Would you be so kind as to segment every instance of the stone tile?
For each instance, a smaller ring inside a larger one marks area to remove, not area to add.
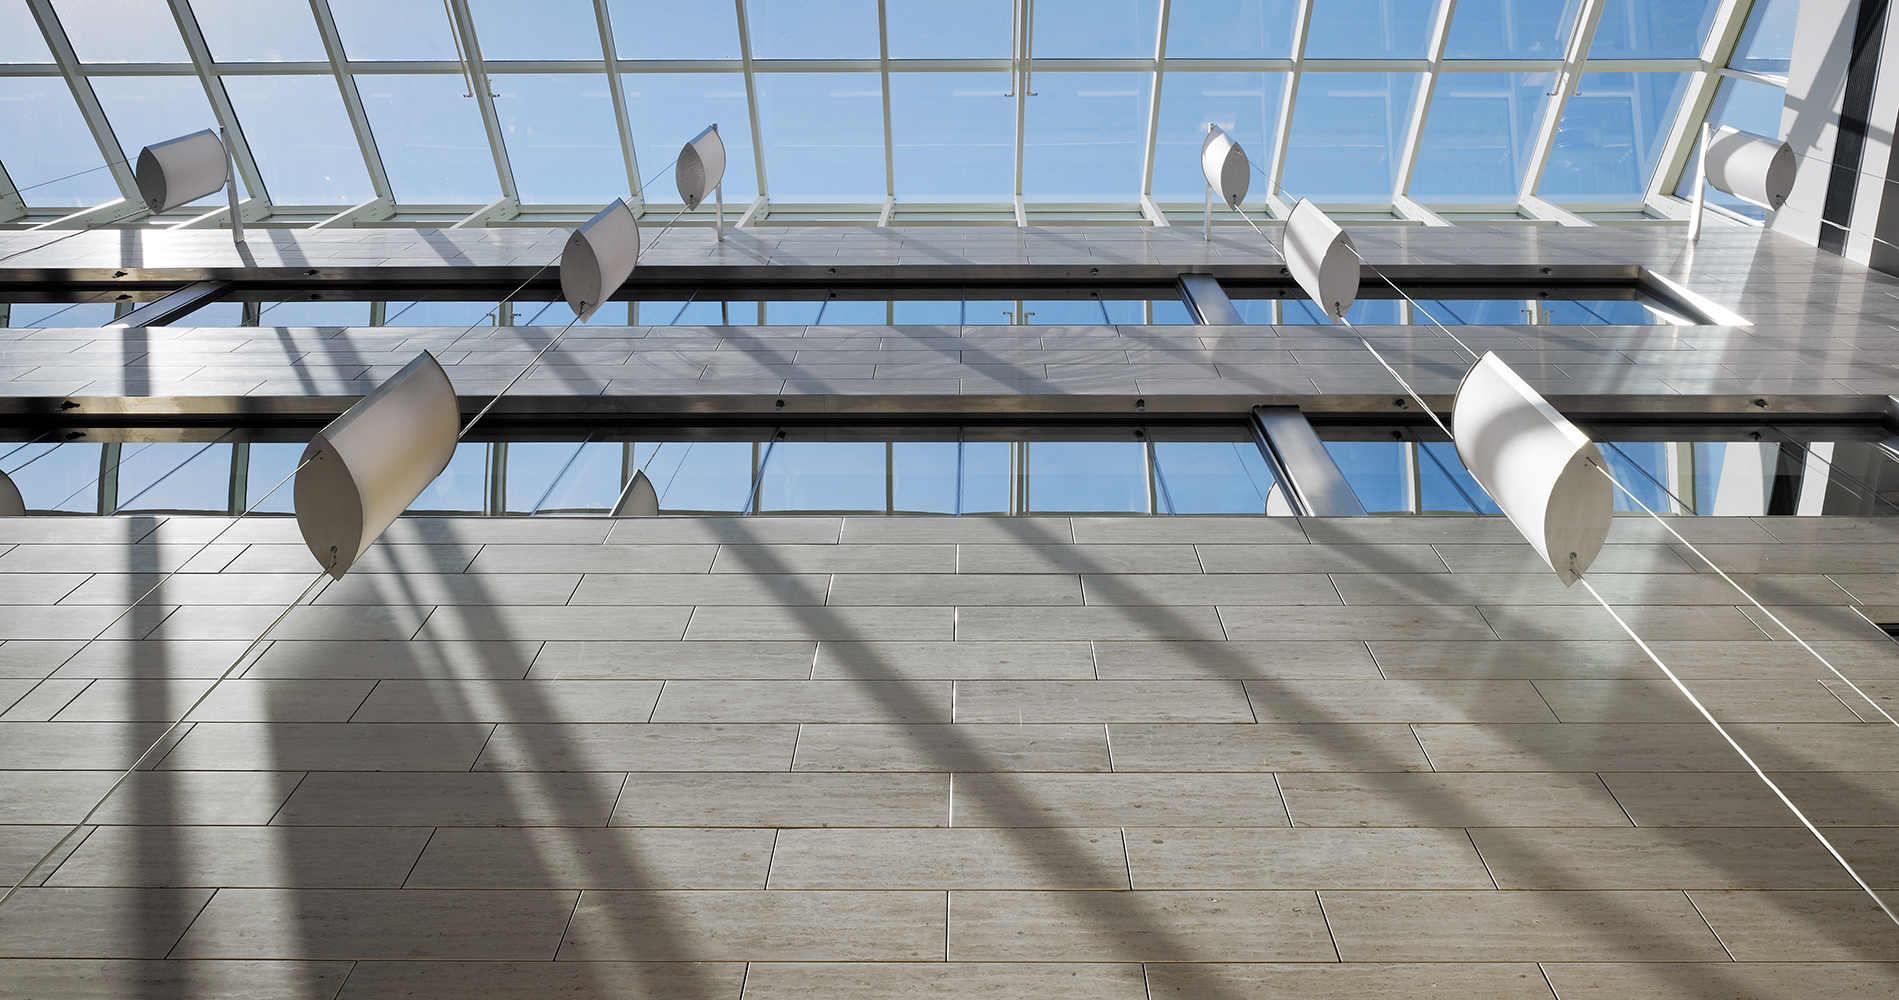
[[[88,644],[81,640],[34,640],[14,639],[0,643],[0,677],[38,679],[48,676]]]
[[[0,712],[0,722],[30,721],[35,722],[53,721],[76,698],[80,696],[94,681],[82,679],[53,679],[15,679],[0,681],[0,704],[5,706]]]
[[[1855,883],[1805,829],[1627,828],[1584,830],[1471,830],[1471,836],[1501,889],[1610,889],[1711,888],[1810,889],[1851,888]]]
[[[577,893],[566,891],[293,889],[221,889],[178,943],[173,955],[180,958],[341,957],[364,959],[527,961],[552,959],[574,907]]]
[[[7,920],[0,924],[0,958],[154,959],[167,957],[213,893],[208,889],[178,888],[160,892],[130,888],[27,888],[20,889],[9,902]]]
[[[576,605],[625,605],[648,606],[683,605],[824,605],[832,585],[832,577],[821,574],[787,575],[589,574],[582,580],[569,603]]]
[[[413,680],[385,679],[377,682],[348,721],[366,723],[508,722],[515,723],[593,723],[644,722],[650,720],[663,683],[657,681],[583,680],[495,680],[465,679]]]
[[[508,827],[513,826],[598,827],[605,826],[623,786],[623,774],[563,773],[458,772],[315,772],[282,791],[289,797],[263,819],[277,825],[326,826]]]
[[[957,543],[1069,544],[1075,541],[1070,518],[1053,517],[926,518],[882,516],[851,516],[844,519],[841,542],[845,544],[902,544]]]
[[[655,722],[731,723],[736,722],[876,723],[947,723],[953,721],[951,683],[942,681],[904,681],[844,680],[762,681],[686,680],[668,681],[651,718]]]
[[[534,679],[617,679],[621,680],[726,679],[789,680],[809,678],[818,643],[811,641],[740,640],[736,641],[553,641],[545,643],[527,676]]]
[[[670,517],[614,519],[607,541],[614,545],[649,544],[683,545],[690,544],[834,544],[840,540],[843,519],[838,517],[806,516],[761,516],[741,518],[686,518]]]
[[[1451,771],[1642,771],[1741,770],[1746,766],[1713,729],[1705,724],[1602,724],[1578,723],[1558,725],[1491,725],[1481,726],[1421,724],[1412,728],[1436,769]]]
[[[1251,961],[1334,962],[1336,955],[1314,892],[1004,892],[959,890],[950,895],[949,954],[953,961],[1035,961],[1104,962],[1135,960],[1157,962]]]
[[[1538,892],[1325,892],[1320,895],[1342,961],[1448,961],[1471,962],[1551,961],[1720,961],[1728,954],[1683,893],[1658,891],[1612,892],[1584,891]]]
[[[15,960],[5,965],[9,988],[22,996],[68,996],[92,998],[138,997],[153,1000],[281,1000],[332,1000],[345,979],[361,978],[360,967],[354,972],[349,962],[265,962],[63,959]]]
[[[162,759],[160,767],[171,770],[465,770],[472,765],[495,727],[488,725],[422,725],[305,723],[202,723],[195,724],[177,747]]]
[[[1899,931],[1867,893],[1857,889],[1836,891],[1769,892],[1755,891],[1691,891],[1688,895],[1737,962],[1873,961],[1892,962],[1899,958]]]
[[[813,678],[964,679],[1087,679],[1096,676],[1096,658],[1089,642],[1081,641],[990,642],[977,641],[925,642],[870,642],[830,641],[819,643],[812,673]]]
[[[1341,964],[1235,964],[1191,963],[1161,964],[1148,967],[1148,984],[1156,996],[1216,996],[1238,1000],[1332,1000],[1366,996],[1401,996],[1426,1000],[1554,1000],[1550,988],[1536,965],[1491,962],[1458,964],[1347,963]]]
[[[586,545],[488,545],[465,566],[467,572],[481,574],[562,574],[585,573],[623,574],[636,573],[692,574],[709,572],[717,547],[712,544],[636,544]]]
[[[1433,547],[1453,573],[1518,573],[1527,574],[1550,573],[1549,566],[1532,547],[1518,540],[1499,544],[1440,544]],[[1626,574],[1690,574],[1698,571],[1683,556],[1662,545],[1606,545],[1591,568],[1595,572]]]
[[[766,830],[670,829],[583,829],[534,827],[493,829],[450,828],[437,830],[404,884],[410,888],[763,889],[773,856],[774,832]]]
[[[654,827],[929,827],[946,825],[951,817],[949,774],[745,773],[688,773],[636,773],[628,775],[612,819],[613,826]]]
[[[522,1000],[557,995],[593,1000],[631,996],[661,996],[692,1000],[736,1000],[745,977],[745,966],[737,963],[601,963],[396,961],[356,963],[338,1000],[358,1000],[394,996],[440,997],[477,996],[507,1000]]]
[[[1130,888],[1121,831],[1113,829],[938,829],[895,830],[807,829],[781,831],[771,854],[770,889],[1121,889]]]
[[[1584,1000],[1607,1000],[1611,997],[1645,996],[1663,1000],[1709,1000],[1740,995],[1777,996],[1879,996],[1899,987],[1899,970],[1888,964],[1857,964],[1842,962],[1769,964],[1760,962],[1676,963],[1545,963],[1541,968],[1562,997]]]
[[[1446,573],[1445,563],[1432,546],[1423,544],[1393,544],[1371,545],[1345,544],[1269,545],[1222,544],[1197,546],[1199,558],[1207,573],[1265,574],[1364,573]]]
[[[1074,541],[1085,544],[1194,543],[1217,544],[1302,544],[1308,541],[1304,519],[1248,516],[1242,517],[1140,518],[1079,516],[1071,519]]]
[[[945,544],[911,545],[896,544],[818,545],[760,545],[726,544],[721,547],[711,569],[712,573],[741,573],[758,575],[808,573],[957,573],[957,546]]]
[[[559,605],[568,603],[583,579],[579,573],[462,574],[458,575],[409,573],[351,576],[324,589],[313,603],[319,605],[460,605],[478,606]]]
[[[471,608],[439,607],[415,636],[426,641],[453,640],[644,640],[679,639],[685,631],[692,609],[680,607],[626,608],[623,614],[604,615],[589,607],[540,607],[520,606]]]
[[[1220,725],[1120,725],[1107,727],[1116,770],[1157,772],[1426,771],[1432,767],[1409,728],[1402,725],[1353,724],[1224,726]]]
[[[794,771],[927,771],[960,772],[1036,771],[1111,771],[1107,736],[1100,725],[833,725],[813,724],[800,727]]]
[[[475,769],[499,771],[769,771],[789,769],[799,734],[797,725],[675,725],[566,723],[562,724],[504,724],[496,727],[493,739],[483,748]]]
[[[119,772],[107,770],[23,770],[16,765],[0,771],[0,824],[63,824],[68,827],[79,822],[120,776]]]
[[[1246,681],[1245,687],[1258,721],[1283,723],[1350,722],[1555,722],[1555,717],[1531,683],[1519,681],[1448,681],[1295,679]]]
[[[11,722],[0,725],[0,759],[10,769],[123,769],[130,766],[165,733],[167,726],[161,723],[119,723]]]
[[[1021,544],[962,544],[957,547],[956,572],[978,574],[1026,573],[1031,574],[1067,573],[1086,574],[1144,573],[1149,574],[1197,574],[1203,571],[1193,546],[1182,544],[1091,544],[1055,545]]]
[[[1230,681],[1021,681],[972,680],[956,682],[955,721],[964,723],[1187,722],[1218,722],[1251,723],[1255,720],[1240,684]]]
[[[481,547],[474,545],[436,544],[379,544],[371,546],[351,567],[350,574],[462,573],[467,570]],[[314,573],[318,567],[307,547],[301,544],[250,544],[222,567],[222,571],[232,573]],[[117,571],[164,571],[171,567],[148,567],[140,566]]]
[[[242,675],[247,679],[345,678],[394,679],[437,678],[487,678],[520,679],[526,675],[542,645],[539,640],[511,641],[460,641],[394,642],[343,639],[315,641],[274,641]]]
[[[129,776],[92,817],[92,822],[103,825],[163,826],[175,824],[243,825],[268,823],[305,776],[301,771],[183,771],[143,770]]]
[[[832,606],[917,605],[960,605],[1073,606],[1085,603],[1080,579],[1072,575],[1031,575],[923,574],[837,575],[824,602]]]
[[[255,639],[270,629],[269,637],[277,639],[328,639],[405,640],[414,636],[434,609],[430,606],[349,606],[317,607],[306,605],[292,609],[282,623],[270,628],[280,611],[271,606],[235,607],[205,606],[179,607],[155,628],[139,636],[156,639]]]
[[[1800,822],[1755,774],[1745,773],[1605,773],[1600,776],[1639,827],[1769,827],[1798,826]],[[1899,826],[1899,773],[1880,771],[1769,774],[1817,826]]]
[[[1219,615],[1210,607],[1178,608],[1134,607],[1070,608],[970,607],[956,609],[956,640],[1035,640],[1130,639],[1145,640],[1226,638]]]
[[[1340,774],[1298,773],[1279,776],[1278,783],[1294,826],[1310,827],[1628,827],[1630,820],[1594,774],[1424,773]]]
[[[690,623],[684,631],[688,640],[742,640],[802,638],[820,640],[941,640],[954,638],[954,609],[940,607],[896,608],[703,607],[693,609]]]
[[[1097,673],[1103,679],[1157,679],[1182,680],[1228,678],[1253,679],[1358,677],[1379,677],[1378,668],[1362,640],[1258,641],[1102,641],[1093,643]]]
[[[1628,635],[1618,623],[1599,607],[1530,606],[1522,605],[1505,607],[1485,606],[1479,609],[1498,637],[1508,640],[1619,639]],[[1647,641],[1768,639],[1738,607],[1664,607],[1642,606],[1617,609],[1630,628]]]
[[[1136,889],[1487,889],[1496,887],[1466,834],[1457,829],[1255,829],[1126,830],[1129,869]]]
[[[389,888],[401,886],[431,836],[428,828],[344,828],[182,825],[178,826],[106,826],[95,829],[47,881],[50,886],[75,886]]]
[[[946,933],[945,894],[936,892],[614,891],[584,892],[561,944],[559,958],[564,961],[730,961],[867,962],[937,960],[944,952]]]
[[[1321,574],[1278,574],[1178,575],[1085,575],[1080,579],[1089,605],[1337,605],[1342,603],[1330,580]]]
[[[823,1000],[905,996],[950,998],[993,993],[999,995],[1015,994],[1054,1000],[1148,1000],[1147,984],[1140,964],[1078,963],[992,963],[931,961],[927,962],[780,963],[754,962],[746,966],[745,988],[748,1000]]]
[[[1168,827],[1285,826],[1286,814],[1273,776],[1249,774],[1080,774],[957,774],[953,783],[950,816],[955,827]]]
[[[1219,615],[1227,637],[1238,640],[1459,640],[1482,640],[1497,636],[1486,614],[1473,607],[1451,606],[1393,607],[1273,607],[1221,606]]]
[[[1695,722],[1703,717],[1672,683],[1660,678],[1652,681],[1606,680],[1539,680],[1534,686],[1563,722]],[[1862,719],[1819,681],[1695,680],[1690,689],[1722,722],[1856,722]],[[1848,691],[1841,693],[1858,702]],[[1874,714],[1862,704],[1868,715]]]

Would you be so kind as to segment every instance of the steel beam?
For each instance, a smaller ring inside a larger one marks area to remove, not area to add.
[[[1156,227],[1170,227],[1171,224],[1167,217],[1150,195],[1142,194],[1140,202],[1141,213],[1150,224]]]
[[[504,221],[516,218],[519,214],[519,202],[510,197],[502,197],[448,227],[450,229],[458,229],[484,226],[493,221]]]
[[[1404,194],[1400,193],[1393,196],[1393,208],[1400,218],[1420,222],[1429,227],[1446,227],[1454,225],[1435,212]]]
[[[109,327],[141,327],[169,325],[213,300],[231,287],[233,282],[207,280],[195,282],[151,302],[138,306],[122,316],[117,317],[105,325]]]
[[[892,123],[889,50],[887,24],[887,0],[877,0],[879,32],[879,63],[881,84],[883,140],[886,181],[886,209],[879,222],[880,226],[887,225],[890,200],[896,193],[894,171],[894,141]]]
[[[1519,199],[1520,211],[1526,218],[1556,222],[1561,226],[1580,227],[1593,226],[1591,222],[1561,207],[1532,194],[1522,194]]]

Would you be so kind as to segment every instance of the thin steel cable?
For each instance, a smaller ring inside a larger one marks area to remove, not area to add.
[[[1482,355],[1474,351],[1427,310],[1361,254],[1357,250],[1348,240],[1345,245],[1364,266],[1368,268],[1395,291],[1416,310],[1422,314],[1455,342],[1457,346],[1476,360],[1481,360]]]
[[[1357,334],[1356,328],[1341,316],[1337,321],[1355,333],[1366,348],[1394,378],[1404,390],[1423,410],[1446,436],[1455,439],[1450,430],[1418,393],[1386,360],[1362,334]]]
[[[1646,505],[1604,468],[1591,464],[1621,492],[1664,527],[1667,531],[1718,574],[1749,602],[1789,635],[1890,723],[1899,728],[1899,722],[1857,685],[1763,605],[1699,549],[1668,524],[1667,520]]]
[[[1829,840],[1741,746],[1692,692],[1584,577],[1578,576],[1578,580],[1697,710],[1766,785],[1895,924],[1899,924],[1899,917],[1860,875]]]
[[[554,347],[579,320],[577,315],[531,359],[527,366],[498,392],[490,400],[482,409],[461,428],[457,435],[457,441],[461,440],[475,425],[483,417],[497,404],[503,395],[530,372],[546,353]]]
[[[57,432],[54,430],[49,430],[36,437],[23,443],[0,456],[0,463],[28,447],[41,442],[45,438]],[[25,468],[25,462],[21,467]],[[57,448],[58,441],[55,445]]]
[[[135,761],[105,792],[83,817],[23,874],[0,898],[0,907],[4,905],[21,887],[77,833],[83,828],[106,802],[146,761],[236,670],[266,638],[328,575],[328,570],[321,570],[310,583],[240,654],[231,664]]]

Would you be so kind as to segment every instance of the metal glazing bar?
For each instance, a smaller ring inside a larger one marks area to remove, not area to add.
[[[639,171],[635,145],[630,128],[630,116],[621,79],[616,42],[614,38],[608,0],[593,0],[604,60],[604,67],[626,168],[631,196],[628,202],[636,217],[644,213],[644,192]]]
[[[50,0],[28,0],[28,6],[40,28],[61,74],[65,79],[83,118],[123,195],[127,200],[139,200],[139,195],[132,165],[126,162],[127,157],[80,65],[78,58]]]
[[[748,13],[745,0],[735,0],[737,20],[741,50],[741,59],[757,175],[759,199],[754,205],[754,209],[765,203],[769,195],[764,151],[765,141],[761,131],[759,108],[752,47],[750,39]],[[739,225],[745,226],[743,219]]]
[[[1428,45],[1429,67],[1423,74],[1422,85],[1418,90],[1405,135],[1398,153],[1398,167],[1393,190],[1395,195],[1407,194],[1415,170],[1416,160],[1443,62],[1450,26],[1458,0],[1442,0],[1437,18],[1433,25]]]
[[[478,35],[466,0],[446,0],[453,15],[450,26],[460,39],[466,68],[487,135],[502,195],[517,202],[519,197],[495,103],[479,47]]]
[[[358,142],[376,196],[393,204],[395,200],[359,91],[353,78],[334,17],[327,0],[309,0],[319,33],[322,39],[350,121]]]
[[[878,6],[881,89],[882,93],[883,135],[886,182],[886,199],[893,198],[895,194],[894,161],[888,40],[886,0],[878,0]],[[888,210],[880,220],[879,225],[888,225]]]
[[[1016,102],[1014,177],[1013,192],[1019,226],[1026,226],[1026,221],[1022,209],[1026,105],[1028,90],[1025,80],[1027,43],[1024,23],[1029,16],[1029,0],[1015,0],[1014,47],[1012,51],[1012,94]]]
[[[1542,117],[1520,189],[1520,195],[1533,195],[1537,191],[1565,112],[1568,97],[1574,93],[1604,5],[1604,0],[1582,0],[1562,69],[1557,73],[1547,106]]]
[[[1161,0],[1159,14],[1153,76],[1144,152],[1141,193],[1145,202],[1152,193],[1152,180],[1157,147],[1161,96],[1166,67],[1165,60],[1172,0]]]
[[[1268,201],[1280,192],[1293,114],[1295,110],[1312,8],[1313,0],[1298,0],[1291,51],[1292,59],[1288,81],[1282,92],[1280,111],[1266,172],[1267,181],[1262,192],[1263,199]]]
[[[1702,67],[1692,76],[1657,159],[1657,165],[1647,182],[1645,199],[1671,194],[1679,184],[1698,136],[1698,126],[1706,119],[1719,88],[1721,76],[1715,70],[1731,59],[1755,0],[1721,0],[1700,54]]]
[[[216,73],[211,55],[194,12],[186,0],[169,0],[170,8],[228,147],[230,155],[249,195],[247,205],[252,222],[270,215],[270,204],[266,186],[221,79]],[[243,220],[234,220],[234,226]]]

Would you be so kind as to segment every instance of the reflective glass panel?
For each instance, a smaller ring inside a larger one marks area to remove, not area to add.
[[[1035,75],[1032,85],[1039,96],[1028,99],[1023,174],[1024,198],[1068,202],[1135,201],[1139,195],[1152,74],[1042,72]],[[995,200],[1005,200],[1010,192],[1004,187]]]
[[[1719,0],[1605,0],[1588,58],[1693,58],[1698,56],[1719,5]]]
[[[1415,198],[1439,201],[1514,201],[1520,189],[1554,74],[1482,74],[1448,73],[1438,77],[1408,192]]]
[[[14,303],[8,305],[6,327],[17,328],[98,327],[108,323],[115,317],[117,309],[110,292],[83,294],[87,301],[46,303],[42,302]]]
[[[895,73],[890,77],[892,140],[896,186],[905,203],[1006,200],[1013,188],[1015,101],[1005,98],[1011,77],[1005,73]]]
[[[250,443],[248,447],[246,479],[246,508],[256,512],[286,514],[294,512],[294,481],[278,485],[295,471],[307,446],[303,443]]]
[[[1311,59],[1422,58],[1427,56],[1431,27],[1443,0],[1322,0],[1313,4],[1304,57]]]
[[[674,442],[652,445],[642,444],[636,447],[636,460],[654,484],[662,513],[700,512],[717,513],[738,513],[748,508],[757,446],[750,442]]]
[[[495,325],[497,303],[490,301],[426,301],[408,302],[392,301],[385,304],[384,326],[439,326],[466,327],[472,325]]]
[[[459,445],[445,470],[418,496],[408,509],[416,511],[481,513],[487,509],[489,478],[489,444],[464,442]]]
[[[521,202],[525,204],[603,204],[625,194],[629,184],[608,82],[604,74],[505,74],[490,78],[495,102]]]
[[[1206,183],[1198,157],[1210,123],[1220,126],[1239,142],[1256,169],[1267,161],[1277,128],[1286,74],[1168,72],[1162,87],[1152,194],[1157,201],[1202,201]],[[1264,175],[1257,169],[1249,181],[1248,202],[1258,202],[1266,187]]]
[[[1345,320],[1356,325],[1393,325],[1402,323],[1402,301],[1394,299],[1377,299],[1359,298],[1346,310]],[[1280,322],[1289,325],[1332,325],[1333,321],[1309,299],[1288,297],[1281,300],[1282,316]]]
[[[1038,58],[1150,58],[1155,55],[1160,5],[1159,0],[1041,0],[1033,5],[1034,25],[1032,56]]]
[[[317,29],[309,4],[303,0],[192,0],[191,7],[214,60],[220,62],[272,62],[295,61],[327,62],[328,55]]]
[[[354,205],[375,197],[364,160],[333,76],[251,76],[233,75],[222,79],[273,203],[283,205]]]
[[[1491,59],[1530,58],[1559,60],[1565,55],[1569,36],[1575,25],[1582,0],[1459,0],[1454,12],[1446,45],[1446,57],[1452,59]]]
[[[766,166],[774,200],[789,202],[880,202],[886,190],[883,153],[882,94],[880,78],[873,74],[761,74],[757,79],[761,121],[771,123],[764,133]]]
[[[539,501],[536,514],[564,513],[609,512],[615,506],[623,486],[623,467],[627,459],[628,445],[617,442],[589,442],[580,446],[556,481]]]
[[[955,442],[894,442],[891,447],[891,490],[894,512],[951,514],[958,513],[957,498],[959,447]]]
[[[101,444],[78,441],[30,444],[16,450],[9,446],[11,453],[0,459],[0,467],[15,481],[28,511],[98,512],[97,482],[101,468]]]
[[[1755,0],[1746,25],[1729,65],[1736,68],[1766,74],[1785,75],[1789,68],[1799,4],[1797,0]]]
[[[962,484],[958,502],[960,514],[1005,514],[1017,510],[1013,492],[1013,482],[1019,447],[1003,441],[971,441],[964,444],[961,451]]]
[[[1287,512],[1273,508],[1283,505],[1283,497],[1273,497],[1278,484],[1257,445],[1250,441],[1220,441],[1198,442],[1156,440],[1153,445],[1156,466],[1165,494],[1165,505],[1173,514],[1258,514]]]
[[[877,59],[880,52],[877,3],[873,0],[747,0],[746,10],[750,23],[750,42],[756,59]]]
[[[1569,202],[1641,200],[1675,109],[1687,85],[1689,73],[1585,73],[1579,93],[1569,98],[1537,193],[1544,197]]]
[[[216,127],[216,121],[201,83],[194,77],[109,77],[93,77],[90,82],[124,150],[125,159],[134,163],[143,147]],[[207,206],[225,201],[224,191],[220,191],[190,204]],[[248,193],[241,178],[238,189],[241,197]]]
[[[956,325],[962,322],[962,304],[960,300],[895,300],[893,304],[893,325]]]
[[[377,143],[396,201],[425,204],[488,204],[499,195],[499,185],[487,137],[476,102],[465,97],[463,78],[458,75],[358,75],[355,79],[377,139]]]
[[[757,182],[744,78],[738,74],[659,74],[639,73],[622,76],[634,142],[642,165],[642,183],[652,185],[651,199],[665,202],[677,197],[677,187],[671,180],[672,164],[684,144],[713,122],[718,122],[727,153],[727,168],[723,177],[724,197],[728,206],[743,206],[758,196]]]
[[[583,446],[582,442],[528,442],[522,441],[494,445],[505,450],[504,509],[512,514],[531,514],[537,510],[541,501],[580,453]]]
[[[1416,504],[1415,455],[1408,442],[1400,440],[1381,441],[1327,440],[1324,445],[1357,497],[1368,513],[1411,513]]]
[[[1290,58],[1297,0],[1175,0],[1170,5],[1167,52],[1168,58]]]
[[[773,448],[759,487],[757,505],[758,511],[832,511],[885,510],[887,485],[886,444],[879,442],[825,442],[779,441]]]
[[[151,443],[132,455],[129,444],[118,468],[118,511],[123,512],[185,511],[228,514],[233,446],[228,443]]]
[[[532,4],[511,0],[470,0],[469,5],[484,60],[512,60],[601,59],[603,54],[598,26],[592,4],[585,0],[537,0]]]
[[[261,302],[260,326],[367,326],[370,319],[369,303],[360,301],[310,301],[295,299],[287,299],[276,302]]]
[[[182,63],[191,61],[166,0],[54,0],[53,6],[78,58],[86,63],[162,62]]]
[[[1770,138],[1778,138],[1785,95],[1785,89],[1751,81],[1728,78],[1722,80],[1709,110],[1707,121],[1716,129],[1726,126]],[[1706,200],[1755,219],[1764,219],[1767,210],[1708,185]],[[1694,166],[1700,154],[1701,138],[1697,135],[1694,149],[1675,192],[1682,198],[1693,199],[1696,174]]]
[[[1290,201],[1304,197],[1323,202],[1387,202],[1395,187],[1397,166],[1395,153],[1402,141],[1419,75],[1406,73],[1307,73],[1299,88],[1281,186]]]
[[[1447,441],[1413,442],[1420,471],[1420,492],[1421,512],[1501,514],[1501,510],[1464,466],[1453,443]]]
[[[1010,58],[1012,0],[966,0],[952,5],[933,0],[886,0],[888,43],[892,59]]]
[[[1023,444],[1028,472],[1027,512],[1144,512],[1149,510],[1146,446],[1140,441],[1036,441]]]
[[[329,0],[343,48],[351,60],[459,60],[460,56],[445,5],[434,0]]]
[[[24,0],[0,0],[0,63],[17,64],[50,63],[54,61],[37,24]]]
[[[0,158],[27,205],[76,207],[99,204],[121,195],[64,81],[58,78],[0,77],[0,117],[8,123],[0,131]]]
[[[737,26],[736,5],[724,3],[679,3],[674,0],[608,0],[617,52],[621,59],[739,59],[741,55]],[[692,136],[688,135],[676,141],[682,143]]]

